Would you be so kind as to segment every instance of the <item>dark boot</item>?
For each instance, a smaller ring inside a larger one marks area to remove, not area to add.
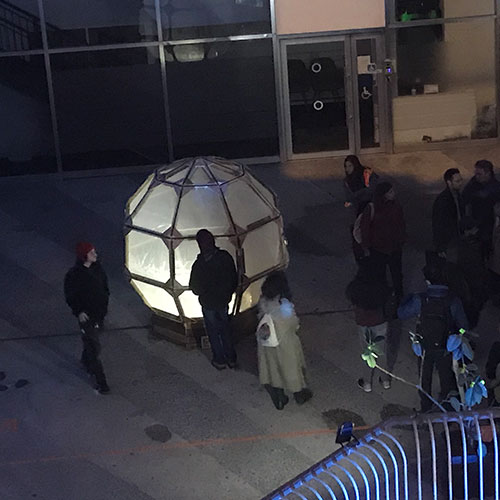
[[[298,392],[294,393],[294,397],[297,404],[300,405],[304,404],[306,402],[311,399],[313,394],[312,393],[310,389],[306,388],[305,388]]]
[[[284,392],[283,388],[277,388],[270,385],[264,385],[269,394],[272,400],[274,405],[278,410],[282,410],[287,403],[288,403],[289,399]]]

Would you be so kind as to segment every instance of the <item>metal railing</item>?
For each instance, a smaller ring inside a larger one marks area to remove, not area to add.
[[[481,411],[422,415],[411,418],[405,417],[391,419],[374,428],[365,435],[343,447],[267,496],[262,500],[386,500],[489,499],[500,500],[499,451],[500,407]]]

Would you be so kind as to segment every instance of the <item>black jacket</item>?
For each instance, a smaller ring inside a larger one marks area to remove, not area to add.
[[[462,218],[465,214],[464,203],[460,194],[457,194],[458,208],[452,193],[449,188],[445,188],[437,197],[433,204],[432,211],[432,226],[434,245],[437,252],[445,251],[450,242],[458,239],[460,235],[459,228],[459,222],[458,213]]]
[[[479,225],[481,239],[484,241],[491,241],[494,221],[493,207],[496,202],[500,200],[500,183],[494,176],[487,184],[481,184],[473,177],[464,188],[463,193],[463,198],[469,214],[476,220]]]
[[[237,285],[237,274],[233,259],[227,251],[218,248],[213,256],[207,261],[201,253],[198,256],[192,267],[189,285],[194,294],[199,296],[199,301],[203,308],[210,310],[216,310],[225,308],[229,303]]]
[[[69,270],[65,277],[64,286],[64,290],[66,301],[72,310],[73,314],[77,316],[82,312],[87,313],[91,319],[99,322],[103,320],[107,312],[109,296],[109,291],[107,277],[102,267],[98,261],[87,268],[81,261],[77,261],[74,267]]]

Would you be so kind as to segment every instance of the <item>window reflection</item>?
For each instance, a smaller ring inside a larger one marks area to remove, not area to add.
[[[471,1],[467,0],[396,0],[396,21],[407,22],[423,19],[452,18],[481,15],[490,15],[495,13],[495,0],[475,0]]]

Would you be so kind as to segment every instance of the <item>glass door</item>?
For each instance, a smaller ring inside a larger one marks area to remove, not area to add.
[[[346,56],[346,47],[344,39],[337,39],[328,41],[308,40],[301,39],[287,42],[284,44],[286,68],[285,90],[287,106],[288,156],[337,151],[342,152],[348,151],[350,143],[348,117],[349,109],[346,100],[346,64],[350,63]]]
[[[385,83],[381,62],[382,44],[380,35],[348,35],[340,37],[323,37],[282,40],[282,70],[284,87],[286,148],[288,158],[316,157],[357,153],[363,150],[374,152],[382,149],[385,123],[383,116],[385,104],[381,90]]]

